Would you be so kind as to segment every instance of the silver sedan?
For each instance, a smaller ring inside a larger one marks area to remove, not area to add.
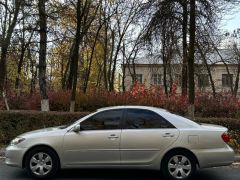
[[[44,129],[30,132],[21,135],[14,139],[6,149],[6,159],[5,161],[7,165],[25,168],[30,176],[37,178],[48,178],[55,175],[59,169],[74,168],[127,168],[161,170],[164,176],[169,179],[190,179],[194,174],[197,168],[204,168],[229,165],[234,161],[234,152],[227,144],[230,138],[225,127],[207,124],[198,124],[190,120],[158,108],[138,106],[121,106],[115,107],[102,108],[91,114],[82,118],[71,125]]]

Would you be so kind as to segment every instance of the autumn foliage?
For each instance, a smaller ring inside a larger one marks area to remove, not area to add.
[[[130,90],[125,92],[112,92],[91,88],[86,94],[79,92],[76,98],[76,107],[77,111],[92,111],[102,107],[110,106],[125,105],[140,105],[153,106],[163,108],[181,115],[186,115],[187,111],[188,101],[188,97],[177,94],[177,86],[173,85],[172,89],[172,93],[168,96],[166,96],[163,89],[158,87],[153,87],[148,89],[143,85],[136,82]],[[220,93],[214,98],[211,93],[204,93],[196,92],[195,108],[195,112],[196,116],[203,117],[228,117],[235,118],[240,117],[240,99],[232,96],[230,93]],[[11,109],[24,110],[40,110],[40,95],[36,93],[35,95],[23,94],[20,96],[18,96],[14,93],[8,93],[8,99],[9,105]],[[51,111],[69,111],[70,95],[69,91],[58,90],[60,91],[48,91]],[[3,100],[0,100],[0,109],[4,109],[4,104]]]

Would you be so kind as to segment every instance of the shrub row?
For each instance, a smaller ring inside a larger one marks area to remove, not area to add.
[[[76,111],[93,111],[99,108],[108,106],[123,105],[145,105],[158,107],[163,108],[181,115],[186,115],[187,113],[188,100],[187,96],[182,96],[176,93],[176,87],[171,89],[173,89],[172,93],[167,96],[165,95],[164,91],[160,88],[155,87],[148,89],[143,85],[136,83],[132,88],[132,89],[126,92],[110,92],[103,90],[98,90],[93,88],[88,90],[88,92],[84,94],[85,93],[78,92],[76,99]],[[235,97],[228,93],[218,93],[214,99],[211,93],[204,93],[196,92],[195,111],[196,116],[203,117],[217,117],[240,118],[240,98]],[[31,95],[29,94],[21,94],[21,96],[18,96],[14,93],[8,93],[8,100],[10,109],[15,110],[40,110],[40,95],[36,93]],[[70,103],[70,92],[68,91],[58,90],[60,91],[51,91],[47,94],[49,95],[50,109],[52,111],[68,111]],[[4,109],[4,102],[0,98],[0,109]]]
[[[50,127],[58,126],[70,123],[75,121],[88,114],[90,113],[85,112],[77,113],[55,112],[51,112],[29,111],[9,111],[11,112],[4,111],[0,111],[0,144],[8,144],[12,139],[21,134],[30,131],[43,128]]]
[[[42,128],[49,127],[57,126],[67,124],[75,121],[90,113],[88,112],[72,113],[58,112],[50,112],[44,113],[46,112],[32,111],[9,111],[11,112],[4,111],[0,111],[0,144],[7,144],[12,139],[18,135],[25,132]],[[240,137],[238,137],[240,134],[239,129],[240,131],[240,120],[236,119],[220,118],[196,118],[197,122],[205,123],[209,123],[221,125],[229,128],[229,130],[233,131],[234,135],[240,145]]]

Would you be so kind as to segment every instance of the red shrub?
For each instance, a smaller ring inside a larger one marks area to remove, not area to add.
[[[148,89],[143,85],[136,82],[132,88],[128,91],[124,92],[109,92],[104,90],[91,88],[86,94],[79,92],[76,97],[76,111],[92,111],[102,107],[110,106],[125,105],[140,105],[153,106],[163,108],[175,113],[183,115],[186,115],[187,111],[188,103],[188,97],[177,94],[177,86],[173,83],[172,92],[169,96],[166,96],[163,89],[159,87],[152,87]],[[229,117],[234,118],[239,117],[240,113],[240,99],[226,93],[218,93],[215,99],[211,93],[203,93],[197,92],[195,100],[195,110],[196,116],[203,117]],[[19,96],[13,93],[8,94],[9,105],[11,109],[39,110],[40,110],[40,104],[41,98],[38,93],[31,95],[27,94]],[[48,92],[51,111],[68,111],[70,103],[70,91],[65,91],[62,90],[58,91],[52,91]],[[5,109],[5,105],[2,99],[0,99],[0,109]]]
[[[35,93],[37,94],[29,95],[27,96],[27,100],[26,100],[24,105],[24,109],[29,110],[41,110],[41,97],[39,93]]]
[[[48,94],[50,107],[51,111],[67,111],[69,110],[70,100],[70,91],[65,91],[61,90],[56,92],[54,91],[50,91]]]

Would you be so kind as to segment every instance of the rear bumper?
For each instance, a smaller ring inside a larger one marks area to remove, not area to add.
[[[9,146],[6,148],[6,152],[5,154],[6,158],[5,160],[5,164],[9,166],[19,167],[22,168],[22,162],[25,151],[26,153],[26,148],[22,148],[15,146]]]
[[[193,151],[197,158],[198,159],[200,168],[216,167],[220,166],[224,166],[231,165],[234,161],[234,150],[227,145],[223,148],[213,149],[204,149]]]

